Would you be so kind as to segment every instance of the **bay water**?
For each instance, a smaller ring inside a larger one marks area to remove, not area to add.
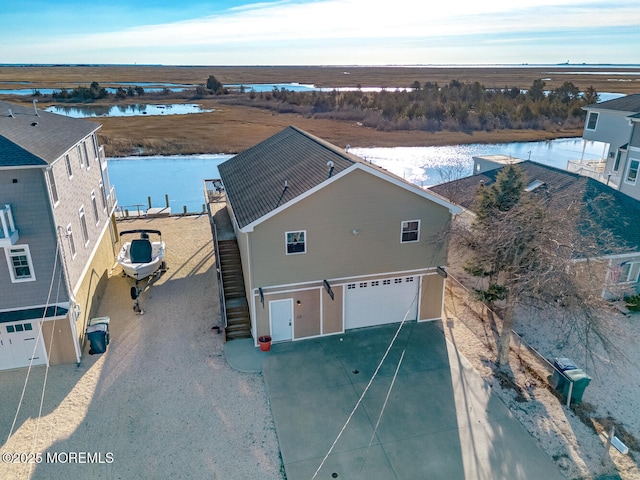
[[[441,183],[440,173],[450,167],[456,171],[468,175],[472,174],[473,156],[498,154],[533,161],[565,170],[568,160],[600,159],[604,151],[604,144],[596,142],[584,142],[580,137],[547,141],[494,144],[477,144],[431,147],[351,148],[349,152],[378,165],[403,178],[424,187]],[[107,159],[107,163],[111,184],[115,185],[119,206],[134,212],[138,207],[143,210],[147,209],[149,196],[153,207],[164,207],[166,195],[173,213],[181,213],[186,205],[187,212],[201,212],[205,201],[203,180],[219,178],[218,165],[232,157],[231,154],[172,156],[137,156]]]

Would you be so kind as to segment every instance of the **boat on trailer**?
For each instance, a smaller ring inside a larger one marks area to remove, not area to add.
[[[159,270],[165,270],[166,266],[164,261],[165,245],[159,230],[151,230],[140,229],[120,232],[120,236],[135,234],[139,234],[140,237],[124,243],[118,255],[117,260],[126,275],[138,281],[153,275]],[[158,235],[159,240],[153,242],[149,238],[150,234]]]
[[[131,287],[131,297],[135,302],[132,310],[139,314],[145,314],[140,306],[139,299],[141,293],[148,287],[167,269],[164,258],[165,250],[165,244],[161,236],[161,232],[157,230],[138,229],[120,232],[120,236],[134,234],[139,234],[140,237],[124,243],[117,257],[118,264],[122,267],[124,275],[129,277],[135,279],[135,285]],[[150,241],[149,234],[158,235],[158,241]]]

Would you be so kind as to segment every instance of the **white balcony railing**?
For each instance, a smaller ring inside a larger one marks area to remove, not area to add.
[[[606,163],[606,159],[602,159],[600,160],[582,160],[568,161],[567,166],[567,171],[595,179],[618,190],[620,179],[619,175],[605,172]]]
[[[16,244],[19,238],[18,230],[16,229],[10,204],[6,204],[3,208],[0,209],[0,247],[8,247]]]

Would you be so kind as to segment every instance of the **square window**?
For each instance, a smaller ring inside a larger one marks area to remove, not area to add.
[[[36,280],[33,269],[29,248],[27,245],[17,245],[9,248],[5,248],[5,252],[12,282],[12,283],[16,283]]]
[[[394,278],[394,283],[399,284],[397,283],[402,283],[402,278],[396,278],[395,280]]]
[[[390,285],[391,281],[388,279],[384,280],[383,281],[383,285]]]
[[[414,278],[412,277],[407,277],[405,281],[408,282],[413,282],[414,280]]]
[[[589,130],[596,130],[597,122],[599,116],[599,112],[591,112],[590,111],[586,129]]]
[[[356,285],[354,284],[348,284],[347,287],[347,289],[355,289]]]
[[[371,286],[379,286],[379,281],[372,281],[371,284]]]
[[[306,253],[306,231],[298,231],[294,232],[286,232],[285,236],[286,240],[286,254],[299,254]]]
[[[401,228],[401,243],[414,243],[419,241],[420,220],[413,220],[411,221],[403,221]]]
[[[31,331],[32,329],[32,324],[30,323],[25,323],[24,326],[24,330],[27,331]]]
[[[7,333],[14,333],[15,331],[15,330],[14,326],[8,326],[6,327]]]
[[[24,331],[24,328],[22,324],[16,324],[15,326],[16,332],[20,332]]]
[[[367,282],[361,282],[359,285],[360,288],[366,288],[367,286]]]

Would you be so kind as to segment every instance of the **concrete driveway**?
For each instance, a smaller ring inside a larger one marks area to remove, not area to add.
[[[556,467],[537,445],[531,436],[463,358],[447,343],[438,323],[406,323],[376,376],[327,459],[323,461],[367,386],[398,328],[394,325],[361,329],[330,337],[273,345],[270,354],[263,363],[263,371],[288,480],[311,479],[322,464],[315,478],[371,479],[510,479],[564,479]],[[394,374],[403,353],[402,361],[394,383]]]

